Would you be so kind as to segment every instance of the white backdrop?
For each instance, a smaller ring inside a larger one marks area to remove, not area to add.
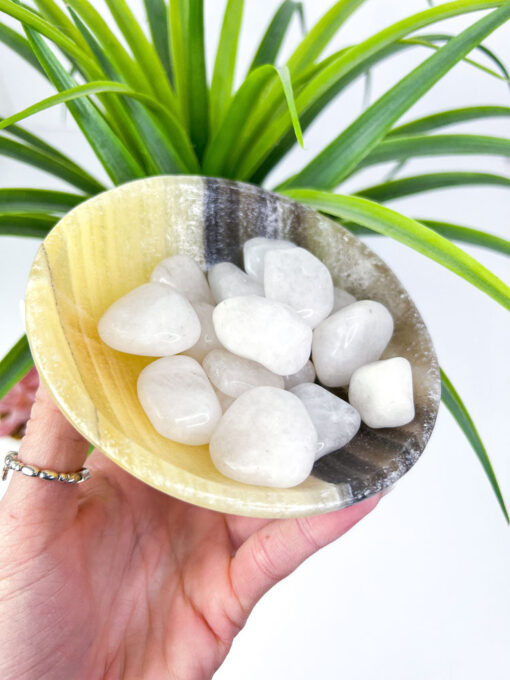
[[[432,440],[419,463],[353,532],[311,559],[261,600],[215,680],[274,680],[319,677],[358,680],[474,680],[483,677],[506,680],[510,671],[510,535],[478,461],[447,412],[442,408]],[[399,244],[373,237],[368,242],[394,269],[413,296],[432,333],[441,362],[470,409],[487,446],[504,491],[510,503],[510,431],[508,425],[510,382],[510,330],[508,316],[501,307],[454,275]],[[496,188],[470,188],[437,192],[395,202],[395,208],[414,216],[447,219],[509,237],[510,200],[508,191]],[[23,331],[19,307],[36,242],[2,238],[0,242],[0,353],[4,353]],[[510,94],[505,84],[462,63],[415,106],[405,119],[437,110],[475,104],[508,104]],[[305,150],[295,150],[269,184],[295,171],[360,111],[363,92],[362,82],[350,87],[305,135]],[[0,45],[0,114],[5,116],[51,93],[42,78]],[[427,5],[425,0],[371,0],[346,24],[330,49],[336,49]],[[26,125],[99,175],[101,171],[73,123],[61,108],[35,116]],[[242,68],[249,64],[257,39],[277,4],[276,0],[247,0],[245,30],[240,45]],[[0,158],[0,185],[69,188],[34,169]],[[475,169],[509,174],[508,164],[500,159],[445,158],[410,163],[407,172],[431,169]],[[373,72],[373,98],[425,55],[419,48],[387,62]],[[467,245],[466,249],[506,281],[510,279],[507,258]],[[509,123],[501,119],[462,126],[458,129],[509,137]],[[206,1],[210,55],[224,4],[221,0]],[[504,59],[510,62],[510,26],[504,27],[486,41]],[[330,0],[304,0],[308,26],[331,4]],[[361,175],[349,188],[376,183],[385,168]],[[443,23],[440,29],[454,34],[478,15]],[[285,48],[300,34],[296,21]]]

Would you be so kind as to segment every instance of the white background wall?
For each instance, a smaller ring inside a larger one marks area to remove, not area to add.
[[[506,680],[510,672],[510,534],[476,458],[444,407],[428,448],[417,465],[380,504],[376,511],[345,537],[314,557],[262,599],[218,674],[217,680],[340,678],[355,680],[473,680],[481,677]],[[510,382],[510,327],[506,311],[451,273],[398,244],[373,237],[368,242],[392,266],[414,298],[431,331],[440,360],[471,411],[492,458],[504,492],[510,502],[510,431],[508,425]],[[409,215],[447,219],[509,238],[510,192],[496,188],[470,188],[437,192],[395,202],[395,207]],[[38,244],[32,240],[0,239],[0,353],[5,352],[24,330],[19,311],[29,267]],[[509,89],[502,83],[461,63],[416,106],[405,119],[437,110],[475,104],[509,104]],[[361,82],[349,88],[305,135],[306,150],[293,152],[273,180],[294,172],[360,111],[363,89]],[[9,115],[50,93],[43,79],[0,45],[0,114]],[[331,46],[332,51],[427,5],[425,0],[371,0],[347,23]],[[97,163],[67,114],[59,108],[30,119],[27,126],[101,176]],[[275,0],[247,0],[245,27],[240,47],[243,68],[249,63],[257,40],[277,4]],[[509,174],[508,163],[498,159],[444,158],[409,163],[407,173],[430,169],[476,169]],[[31,168],[0,158],[0,185],[69,188]],[[426,54],[418,48],[375,69],[373,99]],[[510,278],[508,259],[477,247],[465,248],[507,282]],[[212,55],[224,1],[207,0],[209,50]],[[459,129],[509,137],[509,123],[499,120],[463,125]],[[510,61],[510,29],[508,24],[486,41],[504,59]],[[329,0],[304,0],[308,26],[331,4]],[[348,189],[375,183],[386,169],[378,168],[349,184]],[[455,33],[479,15],[443,23],[442,30]],[[300,35],[296,21],[289,44]],[[132,0],[139,11],[142,0]]]

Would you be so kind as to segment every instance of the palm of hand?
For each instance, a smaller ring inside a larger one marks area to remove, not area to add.
[[[375,505],[377,498],[326,516],[300,520],[262,520],[225,515],[190,505],[164,495],[131,477],[96,451],[88,461],[93,479],[77,488],[23,478],[15,481],[0,507],[1,544],[0,567],[2,605],[0,609],[0,658],[4,658],[3,678],[58,680],[174,679],[197,680],[210,678],[224,659],[237,632],[260,596],[312,553],[346,531]],[[63,419],[56,428],[58,444],[67,436],[67,444],[84,448],[84,443]],[[33,499],[29,494],[34,484],[39,485]],[[34,438],[35,422],[26,439]],[[62,418],[53,407],[52,418]],[[13,641],[16,651],[9,653]]]

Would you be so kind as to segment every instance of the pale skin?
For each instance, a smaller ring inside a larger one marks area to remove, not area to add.
[[[78,487],[31,478],[15,473],[0,508],[0,674],[3,680],[209,680],[228,654],[235,635],[241,630],[252,608],[267,590],[298,567],[307,557],[344,534],[377,504],[377,496],[342,511],[296,520],[264,520],[221,514],[184,503],[158,492],[121,470],[96,450],[86,462],[93,477]],[[59,412],[44,388],[40,388],[19,456],[24,462],[61,471],[76,470],[85,464],[88,445]]]

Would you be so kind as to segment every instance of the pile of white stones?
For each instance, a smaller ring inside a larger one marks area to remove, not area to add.
[[[315,460],[346,445],[357,434],[361,419],[372,428],[397,427],[414,419],[414,409],[411,366],[405,358],[379,359],[393,334],[393,318],[384,305],[370,300],[357,301],[351,294],[334,287],[329,270],[311,252],[288,241],[256,237],[243,244],[245,272],[229,261],[213,265],[206,276],[196,262],[185,254],[167,258],[155,267],[149,283],[137,287],[112,304],[101,318],[98,329],[101,339],[113,349],[133,354],[160,357],[141,372],[137,384],[140,403],[155,429],[164,437],[189,445],[208,444],[213,463],[224,475],[249,484],[286,488],[302,483],[310,473]],[[348,387],[349,404],[316,382],[328,387]]]

